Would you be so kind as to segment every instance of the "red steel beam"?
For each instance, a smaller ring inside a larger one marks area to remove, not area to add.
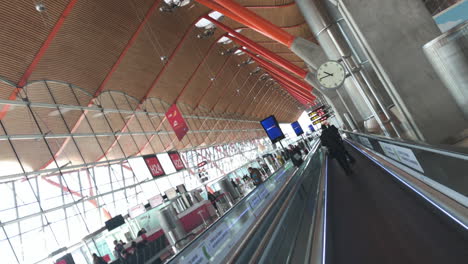
[[[151,7],[149,8],[140,24],[128,42],[119,56],[117,60],[112,67],[105,77],[98,89],[95,91],[93,101],[96,97],[100,95],[103,90],[108,82],[111,78],[113,74],[121,63],[123,59],[128,52],[129,50],[137,39],[139,35],[144,28],[145,25],[151,16],[160,4],[161,0],[155,0]]]
[[[156,0],[154,4],[150,8],[147,12],[144,19],[133,36],[132,37],[115,64],[114,65],[111,70],[105,78],[103,82],[95,93],[95,97],[100,94],[113,73],[115,71],[130,47],[132,45],[143,28],[144,25],[159,4],[160,0]],[[187,30],[186,32],[176,48],[169,58],[168,62],[164,65],[162,70],[159,73],[153,82],[150,88],[142,99],[137,107],[138,110],[144,101],[148,98],[149,94],[154,88],[156,84],[159,80],[173,56],[177,52],[181,45],[180,45],[186,38],[189,32]],[[230,14],[231,16],[235,17],[239,20],[243,21],[245,25],[252,26],[248,21],[244,21],[240,18],[230,12],[226,9],[223,9],[224,13]],[[65,146],[71,138],[67,138],[55,155],[58,156],[63,150]],[[98,160],[102,159],[115,145],[117,143],[118,137],[111,145],[105,153]],[[129,124],[134,117],[133,114],[127,121],[121,131],[127,130]],[[75,131],[84,118],[83,114],[75,124],[74,129]],[[192,28],[196,21],[195,21],[190,25],[189,29]],[[41,168],[47,167],[52,161],[51,161]],[[160,127],[164,121],[163,119],[158,127]],[[0,121],[1,119],[1,112],[0,114]],[[277,7],[283,7],[284,5]],[[252,8],[257,8],[255,7],[249,7]],[[74,0],[75,2],[78,0]]]
[[[17,86],[9,96],[9,100],[16,100],[16,98],[19,93],[26,84],[29,78],[48,49],[58,33],[62,27],[66,19],[73,9],[76,4],[78,0],[70,0],[58,19],[40,48],[18,82],[16,86]],[[10,108],[10,105],[4,105],[0,111],[0,120],[3,120],[7,113]]]
[[[305,78],[308,72],[304,70],[283,58],[251,40],[248,38],[240,34],[231,28],[216,20],[208,16],[203,17],[208,20],[220,28],[232,35],[233,36],[228,36],[229,38],[240,45],[245,46],[257,53],[258,53],[272,61],[280,65],[284,68],[302,78]]]
[[[184,85],[181,91],[174,100],[172,104],[177,103],[178,99],[182,96],[186,89],[191,83],[196,74],[201,66],[205,63],[211,53],[213,49],[217,43],[217,41],[226,35],[227,34],[224,34],[219,37],[212,43],[202,59],[196,67]],[[150,143],[156,135],[151,135],[149,139],[138,151],[135,155],[139,155]],[[166,118],[165,115],[163,119],[158,126],[157,131],[161,126],[162,124],[165,120]]]
[[[189,26],[185,32],[182,38],[179,42],[176,47],[172,52],[167,61],[162,68],[158,73],[145,94],[138,104],[135,110],[139,110],[148,97],[149,95],[156,86],[166,70],[173,60],[175,56],[181,48],[185,42],[193,28],[196,22],[197,21],[193,21]],[[98,161],[104,158],[112,149],[117,143],[121,136],[119,135],[107,149],[104,154],[100,156],[97,160]],[[127,120],[121,130],[122,133],[127,130],[129,125],[134,118],[136,114],[132,114]],[[162,124],[164,120],[160,122]]]
[[[263,59],[259,58],[254,54],[247,50],[243,50],[250,55],[253,60],[254,60],[262,66],[268,71],[273,73],[287,80],[292,83],[297,87],[299,87],[295,89],[305,94],[311,93],[309,92],[312,91],[312,87],[305,83],[293,77],[281,70],[274,66],[270,63],[263,60]]]
[[[120,54],[117,60],[113,65],[109,72],[108,72],[98,88],[95,92],[92,99],[88,102],[88,106],[92,106],[95,100],[101,93],[112,76],[113,74],[121,63],[123,59],[135,42],[142,31],[145,25],[148,21],[151,16],[160,4],[161,0],[156,0],[153,4],[148,10],[145,15],[145,16],[133,34]],[[54,159],[58,157],[72,138],[68,137],[61,145],[54,155],[54,158],[50,160],[39,169],[44,169],[52,163]],[[85,110],[83,112],[75,123],[70,132],[73,133],[78,129],[85,117],[88,112],[89,111]]]
[[[257,31],[262,34],[267,36],[271,38],[273,38],[273,37],[262,31],[258,28],[257,28],[255,24],[250,23],[249,21],[245,20],[229,10],[222,5],[220,5],[211,0],[196,0],[196,1],[205,6],[215,11],[217,11],[246,26]]]
[[[308,101],[313,101],[315,100],[315,96],[314,96],[310,93],[304,92],[301,90],[302,91],[298,91],[294,84],[290,82],[282,77],[272,72],[270,72],[270,74],[272,77],[273,78],[279,82],[284,86],[286,86],[287,90],[290,90],[304,98],[310,100]]]
[[[212,0],[231,12],[223,14],[239,22],[248,26],[251,25],[255,25],[254,28],[255,29],[290,48],[296,37],[265,19],[257,15],[257,14],[241,5],[231,0]],[[230,15],[234,13],[234,16]]]

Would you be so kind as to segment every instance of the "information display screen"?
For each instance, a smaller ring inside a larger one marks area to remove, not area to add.
[[[320,106],[316,108],[310,112],[308,114],[311,119],[316,116],[317,116],[322,113],[324,112],[325,105],[321,105],[323,106]]]
[[[298,121],[291,123],[292,127],[295,132],[297,136],[299,136],[303,134],[304,134],[304,132],[300,125]]]
[[[275,117],[272,115],[261,121],[260,122],[265,131],[272,142],[273,143],[275,143],[285,138],[284,134],[280,128],[278,123]]]
[[[315,130],[313,126],[314,125],[309,125],[309,128],[311,132],[315,132]]]

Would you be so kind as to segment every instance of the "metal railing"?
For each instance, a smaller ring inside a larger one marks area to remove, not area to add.
[[[242,253],[247,249],[248,243],[257,235],[259,230],[265,227],[265,224],[271,222],[266,220],[272,211],[277,212],[278,207],[282,205],[283,197],[291,192],[292,181],[296,181],[310,161],[310,158],[298,169],[292,168],[292,165],[287,166],[273,175],[242,200],[225,215],[201,234],[185,248],[170,260],[170,263],[190,263],[191,261],[202,260],[217,263],[231,263],[236,261]],[[314,145],[316,151],[318,145],[318,140]],[[311,151],[309,156],[312,156],[313,151]]]
[[[417,142],[390,139],[385,137],[352,132],[347,131],[343,131],[347,138],[352,140],[381,155],[390,159],[406,171],[427,184],[467,207],[468,207],[468,177],[466,177],[468,170],[468,151],[465,149],[446,146],[432,146]]]

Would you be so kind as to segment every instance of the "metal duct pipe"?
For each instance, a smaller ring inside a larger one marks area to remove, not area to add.
[[[342,60],[344,65],[350,74],[354,83],[348,83],[347,88],[351,90],[357,89],[364,101],[375,118],[384,134],[388,136],[391,134],[386,127],[384,122],[379,115],[379,110],[382,110],[386,118],[390,123],[396,135],[400,138],[400,134],[396,126],[393,122],[389,113],[386,109],[381,100],[366,80],[361,68],[355,61],[350,48],[336,24],[331,18],[322,0],[295,0],[306,21],[324,50],[329,59]],[[370,95],[366,88],[370,89],[371,93]],[[374,98],[371,94],[375,96]]]

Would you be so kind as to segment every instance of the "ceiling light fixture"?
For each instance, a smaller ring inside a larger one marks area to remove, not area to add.
[[[43,12],[46,11],[46,8],[44,4],[42,3],[38,3],[35,5],[35,9],[39,12]]]
[[[207,29],[202,32],[203,33],[197,34],[197,38],[201,39],[205,39],[210,37],[213,36],[216,29],[217,28],[214,27]]]
[[[172,12],[176,10],[177,8],[185,6],[191,2],[191,0],[164,0],[165,4],[165,5],[160,7],[159,10],[162,12]]]

